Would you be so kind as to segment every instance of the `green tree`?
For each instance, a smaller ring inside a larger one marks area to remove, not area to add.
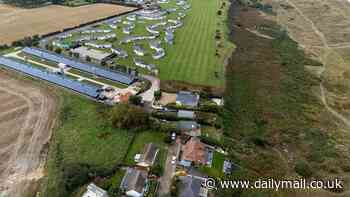
[[[129,97],[129,103],[135,105],[140,105],[142,101],[142,97],[141,96],[133,95]]]
[[[148,128],[149,126],[149,116],[143,109],[139,107],[126,104],[118,104],[120,105],[115,105],[111,110],[111,114],[110,114],[112,125],[117,128],[130,129]]]
[[[160,100],[161,96],[162,96],[162,92],[159,90],[155,91],[154,94],[155,100]]]

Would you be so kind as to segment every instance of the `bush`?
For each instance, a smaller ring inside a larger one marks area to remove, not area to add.
[[[110,113],[112,113],[110,115],[111,121],[113,126],[117,128],[130,129],[135,129],[148,128],[149,126],[149,115],[141,108],[134,106],[133,106],[126,104],[120,104],[113,107]]]
[[[313,173],[311,168],[307,162],[305,161],[299,161],[295,166],[295,168],[294,168],[296,172],[300,175],[305,178],[309,178],[311,177]]]
[[[215,147],[222,147],[223,145],[220,141],[210,137],[204,136],[200,136],[200,140],[204,143]]]
[[[56,48],[55,51],[55,53],[60,54],[62,53],[62,49],[60,48]]]
[[[156,99],[157,101],[160,100],[161,96],[162,96],[162,92],[159,90],[158,90],[154,92],[155,101]]]
[[[159,177],[163,175],[164,170],[162,166],[158,164],[154,166],[153,166],[150,171],[150,173]]]
[[[135,105],[140,105],[142,102],[142,97],[141,96],[133,95],[129,97],[129,103]]]
[[[65,189],[70,192],[77,188],[78,187],[88,182],[89,180],[89,169],[90,167],[86,164],[68,164],[67,166],[66,164],[63,170],[63,177],[65,185]]]

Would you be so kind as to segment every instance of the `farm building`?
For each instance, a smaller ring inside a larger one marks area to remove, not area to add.
[[[106,191],[100,188],[93,183],[92,183],[87,186],[87,190],[83,195],[83,197],[108,197],[108,195]]]
[[[155,144],[151,143],[145,145],[143,153],[137,165],[139,166],[146,167],[150,167],[155,163],[159,150],[159,149]]]
[[[141,170],[133,168],[128,168],[122,180],[120,187],[121,191],[126,192],[124,193],[128,196],[135,197],[143,197],[145,193],[148,189],[148,181],[147,177],[148,175],[146,171]]]
[[[101,64],[99,63],[105,62],[113,56],[113,54],[93,49],[90,49],[86,47],[81,46],[83,47],[74,48],[76,49],[71,49],[71,52],[79,54],[80,57],[86,59],[84,58],[90,57],[93,62],[97,63]]]
[[[177,93],[176,98],[176,104],[191,107],[197,107],[198,105],[200,96],[197,94],[192,93],[187,91],[181,91]]]

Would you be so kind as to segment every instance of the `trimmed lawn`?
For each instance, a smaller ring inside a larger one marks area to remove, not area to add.
[[[167,55],[164,59],[160,61],[160,78],[163,80],[177,80],[206,85],[219,86],[223,85],[224,78],[223,71],[224,73],[223,65],[215,55],[216,51],[215,34],[219,20],[217,13],[221,2],[217,0],[189,0],[192,7],[185,18],[183,27],[178,29],[175,33],[175,42],[173,46],[167,46]],[[215,75],[216,71],[218,74],[218,79]]]
[[[163,142],[165,137],[167,134],[163,132],[148,131],[144,131],[144,132],[139,133],[135,138],[132,145],[129,150],[125,160],[124,163],[128,165],[133,165],[135,164],[134,160],[134,156],[137,154],[141,153],[142,154],[145,145],[149,143],[153,143],[157,145],[160,149],[160,152],[159,152],[157,157],[160,162],[161,166],[164,166],[164,162],[166,158],[166,149],[165,151],[166,144]]]
[[[215,151],[214,152],[213,159],[211,167],[207,166],[205,166],[199,167],[199,170],[203,172],[209,176],[212,177],[222,177],[224,176],[223,169],[223,164],[225,160],[225,155],[222,154]]]

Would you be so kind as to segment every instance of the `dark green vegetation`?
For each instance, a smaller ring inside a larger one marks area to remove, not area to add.
[[[319,85],[319,79],[315,77],[305,70],[305,65],[320,66],[316,62],[307,58],[303,51],[299,49],[297,43],[290,39],[287,34],[271,21],[267,21],[259,17],[255,9],[239,7],[239,16],[235,16],[235,23],[240,24],[233,29],[234,35],[233,39],[237,48],[227,69],[226,78],[224,133],[228,138],[225,142],[232,160],[238,162],[242,169],[235,171],[232,175],[231,179],[252,179],[272,177],[276,179],[299,177],[326,179],[335,175],[341,176],[349,164],[349,157],[337,151],[336,142],[328,131],[335,127],[329,116],[312,90],[317,89]],[[218,196],[227,196],[234,193],[244,196],[294,196],[293,192],[288,193],[284,191],[274,192],[267,190],[244,190],[230,191],[218,192]],[[259,37],[245,30],[245,28],[253,28],[261,25],[273,29],[275,39],[271,40]]]
[[[64,0],[4,0],[1,2],[8,4],[14,5],[22,7],[32,8],[42,6],[48,3],[59,4],[64,2]]]

